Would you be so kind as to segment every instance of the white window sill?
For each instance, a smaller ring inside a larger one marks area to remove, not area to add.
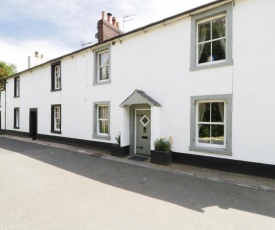
[[[103,135],[96,134],[92,135],[92,138],[106,140],[111,140],[111,137],[108,135]]]
[[[189,150],[192,151],[207,153],[210,153],[222,155],[232,156],[232,150],[230,149],[214,148],[198,146],[189,146]]]
[[[106,80],[95,82],[94,81],[93,86],[98,85],[110,84],[111,82],[111,80],[109,79],[107,80]]]

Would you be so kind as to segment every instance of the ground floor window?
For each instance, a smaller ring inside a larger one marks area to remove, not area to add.
[[[106,139],[110,139],[110,103],[108,102],[97,102],[95,103],[94,104],[94,119],[93,126],[94,124],[93,137],[95,138]]]
[[[20,112],[19,108],[14,108],[14,128],[19,129],[20,121]]]
[[[61,133],[61,105],[52,105],[51,110],[51,132],[56,133]]]
[[[231,95],[212,95],[210,96],[197,96],[191,97],[191,137],[190,150],[196,151],[225,154],[226,155],[231,155],[232,112],[231,114],[232,108]]]

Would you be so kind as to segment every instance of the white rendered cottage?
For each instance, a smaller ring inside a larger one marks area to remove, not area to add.
[[[104,148],[110,148],[117,135],[121,133],[121,146],[127,148],[130,155],[139,154],[149,155],[157,138],[173,136],[173,155],[175,161],[198,157],[215,160],[233,160],[237,162],[251,162],[275,166],[275,143],[273,137],[275,122],[273,116],[275,112],[275,76],[275,65],[273,64],[275,49],[273,44],[275,35],[274,0],[221,0],[199,7],[145,26],[124,34],[117,28],[117,23],[103,13],[103,18],[99,22],[99,43],[28,69],[8,78],[5,90],[1,91],[1,129],[8,133],[32,136],[42,139],[72,143]],[[114,34],[104,31],[102,27],[111,28]],[[112,35],[103,38],[102,34],[107,33]]]

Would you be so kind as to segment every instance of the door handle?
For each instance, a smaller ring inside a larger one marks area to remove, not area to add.
[[[141,146],[139,147],[135,147],[138,148],[143,149],[143,147]]]

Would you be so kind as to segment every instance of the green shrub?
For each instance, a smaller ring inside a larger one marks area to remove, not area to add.
[[[170,151],[172,148],[172,137],[168,138],[170,139],[162,138],[158,138],[154,143],[156,152],[157,151]]]

